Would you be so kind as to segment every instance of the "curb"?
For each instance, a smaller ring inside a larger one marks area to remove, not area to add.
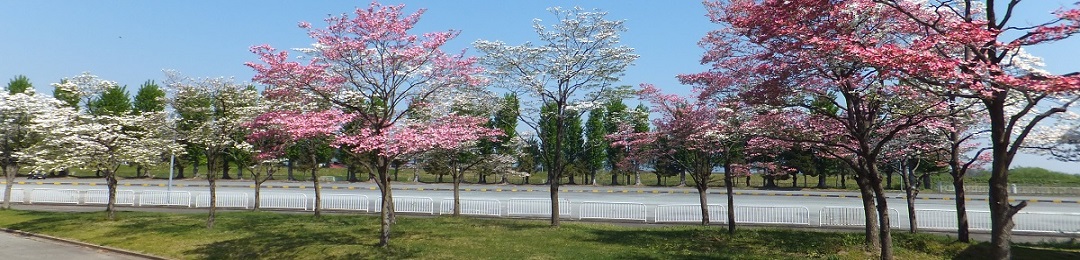
[[[29,237],[40,238],[62,243],[86,247],[89,248],[106,251],[123,255],[138,257],[147,259],[162,260],[170,260],[167,258],[127,250],[100,245],[51,236],[7,228],[0,228],[1,231],[16,235]]]

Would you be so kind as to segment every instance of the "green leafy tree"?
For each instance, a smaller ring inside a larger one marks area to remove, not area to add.
[[[610,100],[606,105],[603,118],[603,123],[606,134],[616,133],[620,125],[626,121],[628,107],[623,103],[621,99]],[[611,185],[618,185],[618,178],[620,173],[615,166],[628,154],[621,148],[609,146],[608,144],[606,154],[606,161],[612,175]]]
[[[141,85],[140,86],[133,101],[133,113],[150,112],[159,112],[164,110],[166,105],[165,102],[165,97],[166,93],[152,80],[148,80]]]
[[[119,116],[127,114],[132,110],[132,106],[130,96],[125,86],[112,85],[112,86],[106,88],[98,97],[94,97],[87,105],[88,111],[91,115],[104,115]]]
[[[26,93],[27,90],[33,88],[32,84],[29,79],[29,78],[24,75],[18,75],[9,81],[7,88],[9,94]]]
[[[583,157],[584,164],[589,172],[589,180],[586,182],[596,186],[596,172],[603,167],[606,156],[606,147],[608,147],[608,141],[604,138],[607,134],[604,124],[604,108],[594,108],[589,113],[585,126],[586,136],[585,153]]]
[[[577,184],[574,177],[580,173],[583,177],[587,169],[586,161],[584,159],[584,148],[585,142],[583,138],[583,134],[584,130],[582,124],[581,113],[572,113],[566,116],[564,125],[567,129],[562,132],[566,135],[564,138],[565,142],[562,150],[565,157],[564,162],[568,163],[568,167],[564,173],[568,178],[568,184]]]
[[[634,109],[628,116],[628,119],[635,133],[644,133],[649,131],[649,117],[648,119],[649,112],[648,108],[642,104],[638,104]],[[635,185],[639,186],[642,185],[639,167],[634,167],[634,171]]]

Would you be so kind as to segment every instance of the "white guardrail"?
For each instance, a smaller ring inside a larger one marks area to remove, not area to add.
[[[411,213],[434,214],[433,200],[431,198],[423,197],[416,197],[394,196],[393,199],[394,212],[399,213]],[[382,198],[378,197],[375,202],[374,212],[381,212],[382,208]]]
[[[635,202],[613,202],[591,201],[573,203],[565,199],[559,199],[560,215],[571,219],[593,219],[626,220],[649,222],[648,205]],[[550,200],[539,198],[516,198],[507,200],[504,209],[502,200],[490,199],[461,199],[461,214],[506,217],[550,217],[551,207]],[[108,195],[106,190],[89,190],[36,188],[29,190],[14,188],[11,199],[15,203],[88,204],[107,204]],[[143,191],[117,190],[117,204],[137,206],[168,206],[191,207],[193,198],[196,207],[209,207],[209,194],[203,192],[194,197],[186,191],[147,190]],[[1020,212],[1014,216],[1015,226],[1013,231],[1069,234],[1080,234],[1080,213],[1040,212]],[[736,223],[800,225],[811,225],[809,211],[806,207],[762,206],[745,205],[735,207]],[[381,210],[381,198],[371,203],[366,195],[354,194],[325,194],[322,198],[322,209],[369,212]],[[861,207],[823,207],[817,212],[817,226],[864,226],[863,211]],[[700,222],[702,218],[700,205],[695,204],[655,205],[651,223]],[[957,228],[956,211],[941,209],[917,209],[915,213],[920,229],[949,231]],[[262,193],[260,197],[260,207],[299,210],[311,210],[313,205],[306,193]],[[402,213],[436,214],[433,198],[422,197],[394,197],[395,211]],[[251,201],[248,192],[218,192],[217,197],[217,207],[234,208],[249,208]],[[989,211],[968,211],[969,229],[983,231],[991,229]],[[707,208],[711,223],[727,223],[726,206],[710,204]],[[440,201],[438,214],[450,214],[453,210],[453,200],[448,198]],[[902,221],[896,209],[890,209],[890,216],[896,216],[890,221],[893,228],[899,228]],[[577,215],[572,214],[572,206],[578,206]]]
[[[176,206],[191,207],[191,193],[186,191],[172,191],[150,190],[140,192],[139,197],[139,206]]]
[[[809,211],[806,207],[764,206],[735,206],[735,219],[736,223],[778,224],[809,225]]]
[[[369,212],[370,211],[369,207],[368,198],[366,195],[350,194],[324,194],[321,199],[322,209],[331,210],[345,210]]]
[[[249,199],[247,193],[239,192],[216,192],[216,207],[227,208],[243,208],[245,209],[249,208]],[[200,208],[210,207],[210,193],[204,193],[197,195],[196,200],[195,207]]]
[[[865,221],[864,210],[860,207],[823,207],[818,213],[819,226],[865,226]],[[890,226],[894,228],[900,228],[899,213],[896,209],[891,208],[889,209],[890,221]]]
[[[107,204],[109,197],[108,190],[96,189],[98,190],[85,190],[83,196],[83,204]],[[126,205],[135,206],[135,192],[131,190],[116,190],[116,199],[115,204],[120,205]]]
[[[551,199],[533,199],[517,198],[515,199],[509,199],[507,216],[528,217],[534,217],[551,216]],[[569,200],[563,199],[559,199],[559,216],[571,216],[571,204]]]
[[[273,209],[285,209],[308,210],[309,199],[307,195],[302,193],[260,193],[259,204],[260,202],[260,208]]]
[[[655,212],[654,222],[659,223],[692,222],[701,222],[703,218],[700,204],[681,204],[679,205],[656,205]],[[726,207],[718,204],[708,204],[707,209],[710,223],[727,223],[727,214]]]
[[[70,204],[79,204],[81,201],[81,195],[79,190],[71,189],[52,189],[36,188],[31,190],[30,199],[30,203],[47,203]]]
[[[502,205],[501,201],[493,199],[459,199],[461,207],[460,213],[464,215],[495,216],[502,216]],[[445,215],[452,214],[454,210],[454,198],[444,198],[440,203],[440,214]]]
[[[588,201],[580,202],[579,219],[601,219],[624,220],[633,220],[647,222],[646,206],[642,203],[630,202],[610,202]]]
[[[20,188],[12,188],[11,190],[11,194],[10,201],[14,203],[16,202],[21,203],[25,203],[25,190],[24,190]]]

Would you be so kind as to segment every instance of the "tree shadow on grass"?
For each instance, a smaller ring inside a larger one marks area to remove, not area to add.
[[[1080,259],[1080,252],[1062,250],[1063,248],[1052,245],[1044,245],[1048,247],[1025,245],[1020,245],[1014,244],[1012,247],[1012,259],[1017,260],[1025,260],[1029,259],[1033,260],[1054,259]],[[952,259],[959,260],[991,259],[990,251],[991,247],[989,243],[982,243],[969,246]]]
[[[688,230],[651,230],[647,231],[635,230],[597,230],[593,232],[598,243],[624,244],[641,250],[627,253],[618,257],[624,259],[766,259],[817,258],[840,254],[867,254],[863,251],[847,252],[851,248],[858,248],[862,238],[857,234],[838,233],[797,232],[778,230],[742,230],[731,236],[719,229],[703,228]]]

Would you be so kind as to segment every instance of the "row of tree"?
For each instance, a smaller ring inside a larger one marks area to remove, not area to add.
[[[2,114],[16,124],[5,123],[5,144],[18,141],[12,153],[5,152],[4,170],[11,177],[22,163],[55,169],[78,167],[100,170],[109,181],[111,199],[115,191],[115,171],[119,164],[149,165],[172,153],[195,165],[203,158],[210,170],[225,169],[231,161],[261,165],[252,173],[257,182],[270,178],[282,161],[309,163],[318,201],[318,163],[333,157],[364,168],[381,190],[381,245],[388,246],[394,217],[391,174],[406,161],[422,161],[425,169],[450,175],[455,187],[455,215],[458,187],[466,170],[503,178],[514,174],[526,176],[539,164],[547,175],[551,201],[551,226],[559,226],[559,186],[563,177],[572,182],[597,183],[596,173],[606,162],[614,178],[633,175],[640,184],[640,168],[691,175],[699,192],[703,224],[709,224],[706,193],[715,170],[722,169],[727,193],[729,233],[735,230],[732,189],[736,177],[759,172],[768,179],[797,172],[817,174],[821,183],[827,171],[851,172],[860,191],[865,215],[865,243],[885,260],[893,257],[889,210],[883,185],[888,167],[901,174],[911,212],[926,165],[946,165],[955,185],[960,240],[968,240],[963,178],[968,169],[988,162],[993,256],[1009,259],[1012,217],[1027,204],[1008,203],[1008,168],[1018,150],[1036,146],[1050,154],[1069,154],[1075,130],[1041,131],[1035,127],[1046,120],[1068,126],[1067,108],[1079,98],[1080,75],[1053,75],[1038,68],[1038,59],[1025,53],[1022,47],[1062,40],[1080,31],[1080,10],[1056,11],[1056,19],[1040,25],[1020,28],[1007,25],[1019,2],[921,1],[727,0],[704,3],[709,19],[722,27],[701,39],[707,71],[677,77],[695,90],[692,96],[669,95],[646,83],[636,90],[614,84],[638,56],[618,38],[626,29],[622,20],[608,20],[604,11],[550,8],[557,19],[553,26],[534,21],[539,41],[515,46],[498,41],[475,41],[479,59],[440,50],[458,31],[408,34],[424,11],[405,15],[402,7],[373,4],[349,14],[327,17],[325,29],[299,24],[316,43],[296,50],[304,59],[265,45],[251,47],[260,61],[247,63],[264,91],[223,78],[193,79],[170,74],[168,83],[175,120],[158,111],[120,109],[123,88],[85,74],[57,84],[56,100],[19,93],[3,97],[16,108]],[[630,111],[620,100],[630,94],[649,102],[658,117],[650,128],[644,106]],[[213,226],[217,174],[206,174],[212,196],[208,227]],[[500,99],[488,87],[500,87],[509,93]],[[518,132],[518,128],[530,128],[536,139]],[[976,143],[986,137],[989,145]]]

